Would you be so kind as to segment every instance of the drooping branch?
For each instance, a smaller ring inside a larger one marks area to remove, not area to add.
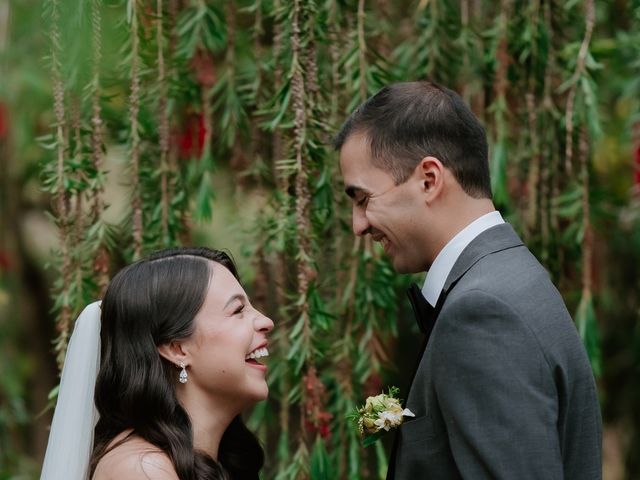
[[[505,98],[508,86],[508,80],[507,75],[510,59],[508,49],[508,24],[511,11],[511,0],[501,0],[500,5],[500,12],[498,22],[499,31],[498,44],[496,52],[497,63],[498,65],[495,76],[494,87],[494,93],[496,98]]]
[[[253,84],[253,101],[252,107],[255,108],[259,105],[263,88],[263,77],[262,68],[260,68],[260,64],[265,53],[261,41],[264,34],[264,21],[262,11],[262,0],[256,0],[256,11],[252,31],[254,60],[258,63],[255,80]],[[256,161],[260,156],[259,150],[261,146],[261,133],[257,117],[250,120],[250,157]]]
[[[585,33],[580,48],[577,59],[575,71],[571,79],[571,86],[567,98],[565,113],[566,136],[565,143],[565,169],[567,173],[571,173],[572,169],[574,117],[574,106],[576,94],[579,84],[580,79],[586,72],[586,61],[589,50],[589,47],[595,24],[595,7],[594,0],[585,0]]]
[[[85,189],[87,178],[86,172],[80,167],[74,174],[76,185],[75,192],[67,192],[75,203],[73,205],[73,211],[69,211],[70,229],[68,242],[69,242],[71,262],[71,269],[74,277],[76,295],[75,302],[70,302],[72,311],[83,307],[80,303],[82,299],[83,271],[84,262],[83,251],[84,232],[86,223],[83,213]],[[71,99],[70,117],[71,129],[73,133],[72,156],[77,164],[81,164],[81,158],[83,154],[83,144],[81,130],[81,111],[80,100],[76,97]]]
[[[544,264],[549,268],[550,244],[550,226],[554,222],[553,217],[558,217],[551,205],[553,191],[551,174],[553,161],[552,146],[553,130],[547,127],[546,122],[552,121],[551,113],[554,108],[552,94],[552,66],[554,59],[552,49],[547,58],[544,71],[542,109],[543,113],[542,118],[545,123],[541,131],[544,136],[540,149],[541,161],[541,166],[540,195],[541,235],[542,251],[541,256]],[[550,43],[553,36],[553,32],[551,20],[551,7],[546,2],[543,8],[544,24]]]
[[[470,11],[469,0],[460,0],[460,13],[461,31],[465,33],[465,36],[469,31],[469,25]],[[470,70],[470,60],[469,49],[463,47],[462,54],[462,71],[467,74]],[[467,82],[463,82],[461,89],[461,97],[469,104],[471,104],[471,96],[467,86]]]
[[[56,350],[59,369],[62,369],[70,329],[71,315],[71,307],[66,294],[69,290],[71,283],[71,273],[72,265],[69,247],[70,228],[71,224],[69,203],[70,199],[65,187],[65,158],[67,150],[64,84],[62,78],[60,57],[62,52],[59,25],[60,19],[59,5],[58,0],[51,0],[51,70],[53,90],[56,134],[55,139],[57,160],[56,161],[56,190],[54,202],[54,207],[59,230],[59,238],[61,251],[60,278],[61,283],[58,290],[63,297],[60,307],[57,323],[58,338],[56,342]]]
[[[130,139],[130,159],[133,195],[132,206],[133,250],[134,259],[139,259],[142,254],[143,231],[142,204],[140,177],[140,145],[139,126],[140,94],[140,77],[139,64],[140,60],[138,22],[138,0],[130,0],[130,8],[131,14],[130,23],[131,47],[131,56],[130,77],[131,83],[129,101]]]
[[[101,113],[100,90],[100,67],[102,59],[101,22],[101,10],[102,0],[92,0],[91,22],[92,26],[92,45],[93,57],[91,91],[92,112],[91,123],[92,129],[91,142],[91,150],[93,167],[97,173],[101,171],[103,160],[103,129]],[[100,216],[104,208],[103,187],[101,182],[97,182],[97,187],[94,193],[92,209],[92,219],[95,223]]]
[[[236,7],[233,2],[226,2],[226,6],[225,13],[226,11],[227,34],[226,57],[225,61],[229,70],[229,81],[233,81],[235,77],[236,63],[236,47],[237,25],[237,16]]]
[[[555,202],[561,197],[562,163],[562,152],[560,151],[559,140],[560,132],[557,136],[549,132],[549,141],[544,142],[544,147],[548,153],[545,157],[548,159],[544,174],[546,181],[545,209],[548,219],[549,231],[546,250],[551,258],[552,252],[556,255],[554,259],[555,268],[557,275],[557,281],[561,284],[565,279],[561,274],[564,263],[565,250],[561,248],[552,248],[559,244],[559,238],[561,227],[559,209],[555,207]],[[543,101],[547,117],[552,126],[556,127],[555,113],[556,109],[554,102],[553,93],[557,86],[553,83],[556,75],[556,54],[554,49],[550,49],[547,67],[545,74],[545,96]],[[553,20],[558,13],[555,9],[563,8],[552,2],[545,2],[544,9],[545,25],[549,35],[549,42],[556,38],[560,38],[562,32],[555,33]],[[547,131],[551,131],[551,127],[547,127]]]
[[[539,0],[533,0],[529,11],[530,15],[530,28],[532,32],[530,44],[530,66],[528,70],[527,89],[525,97],[528,125],[530,154],[531,158],[527,181],[528,189],[528,199],[525,225],[528,238],[536,231],[539,224],[539,203],[541,160],[538,133],[538,104],[536,97],[536,64],[538,60],[538,47],[537,49],[539,22]]]
[[[211,85],[203,84],[201,87],[201,109],[203,128],[204,132],[203,147],[200,161],[205,171],[208,171],[211,163],[211,151],[213,135],[213,117],[212,100]]]
[[[299,0],[295,0],[292,25],[292,42],[293,64],[292,91],[294,115],[294,146],[296,166],[296,179],[295,184],[296,206],[295,212],[297,228],[298,252],[298,293],[302,301],[300,305],[301,313],[304,323],[302,334],[305,338],[304,344],[309,344],[311,331],[309,316],[309,306],[307,296],[309,285],[309,277],[311,246],[310,236],[311,228],[308,216],[309,197],[308,184],[308,167],[305,152],[305,140],[307,132],[306,101],[305,84],[301,62],[302,56],[301,30],[300,25],[302,8]]]
[[[169,151],[170,147],[169,136],[169,114],[167,106],[167,94],[168,90],[167,85],[164,52],[164,33],[163,24],[164,20],[163,9],[163,0],[157,0],[156,5],[156,35],[157,57],[157,64],[159,95],[158,103],[159,131],[159,138],[160,156],[159,160],[161,191],[161,221],[162,241],[167,247],[170,243],[169,222],[169,212],[171,197],[169,191]]]
[[[284,158],[284,141],[281,129],[276,128],[273,134],[272,153],[273,174],[278,190],[284,194],[287,188],[286,181],[287,177],[283,171],[279,171],[276,167],[278,161]],[[283,34],[281,21],[274,22],[273,45],[274,73],[273,77],[274,87],[274,91],[277,92],[281,89],[283,76],[282,65],[280,61],[283,45]],[[281,7],[280,0],[274,0],[274,7],[275,11],[279,11]]]
[[[338,113],[339,103],[340,80],[339,71],[339,63],[340,51],[338,43],[339,26],[337,16],[337,0],[331,0],[329,11],[328,28],[329,54],[331,62],[331,82],[330,105],[330,125],[335,126]]]
[[[590,148],[586,124],[581,124],[579,132],[579,139],[578,150],[580,170],[580,176],[582,191],[581,202],[582,216],[581,220],[583,232],[581,245],[582,253],[582,293],[576,315],[576,322],[578,330],[587,350],[592,368],[596,378],[601,372],[601,363],[598,327],[593,301],[593,255],[594,243],[590,204],[590,176],[589,172],[590,156]]]
[[[277,164],[287,156],[285,139],[281,128],[275,127],[272,136],[271,158],[272,174],[275,182],[276,196],[278,203],[277,215],[279,224],[286,225],[290,212],[289,175],[285,169],[279,169]],[[292,378],[290,372],[284,372],[279,379],[278,387],[283,394],[278,410],[279,418],[279,430],[278,449],[284,451],[290,451],[290,423],[292,402],[289,393],[291,389]],[[283,21],[274,14],[272,55],[273,61],[273,91],[277,93],[283,86],[283,66],[281,59],[283,47]],[[281,306],[279,312],[285,320],[288,316],[285,305],[287,304],[288,265],[286,251],[278,251],[275,268],[275,283],[276,303]],[[283,322],[283,329],[281,333],[276,332],[274,340],[282,351],[289,351],[291,342],[288,334],[284,329],[288,326]],[[285,472],[290,465],[290,459],[285,455],[279,455],[278,462],[278,472]],[[274,12],[280,12],[282,6],[280,0],[274,0]]]
[[[493,124],[494,134],[494,144],[492,158],[492,170],[491,174],[492,186],[495,201],[499,204],[508,204],[509,200],[507,188],[507,140],[508,134],[507,121],[508,109],[507,100],[508,80],[507,76],[509,65],[511,61],[508,46],[508,24],[512,7],[512,0],[500,0],[500,11],[497,21],[496,71],[493,84],[494,100],[492,107],[494,114]]]
[[[306,72],[305,81],[307,88],[306,100],[310,110],[317,107],[319,104],[319,96],[320,90],[318,82],[317,48],[316,45],[315,34],[312,27],[311,29],[310,27],[306,44],[306,51],[304,56],[305,60],[304,64]]]
[[[367,97],[367,80],[366,76],[367,64],[366,59],[367,45],[365,39],[365,22],[366,18],[365,9],[365,0],[358,0],[357,27],[358,41],[359,63],[359,91],[360,101],[363,102]]]
[[[232,109],[228,102],[226,108],[226,113],[230,115],[230,120],[224,129],[228,129],[229,133],[226,137],[228,144],[232,149],[232,156],[230,164],[233,170],[241,171],[247,167],[247,160],[243,146],[243,138],[240,133],[248,126],[243,124],[244,112],[240,95],[238,95],[238,73],[240,69],[238,63],[237,57],[238,41],[238,14],[237,7],[234,2],[226,2],[225,9],[227,32],[226,58],[225,58],[227,90],[227,98],[236,98]],[[238,184],[242,185],[243,177],[238,178]]]
[[[102,27],[102,17],[101,12],[102,0],[92,0],[91,8],[92,40],[93,59],[91,89],[91,98],[92,108],[91,125],[92,129],[91,138],[91,152],[92,166],[95,172],[95,178],[91,190],[93,201],[91,208],[91,214],[92,224],[99,222],[105,209],[104,196],[104,187],[102,179],[103,157],[103,126],[101,104],[100,70],[102,58],[102,43],[101,39]],[[98,238],[97,249],[93,264],[93,270],[98,288],[98,298],[102,298],[106,290],[108,282],[108,261],[109,255],[103,238]]]
[[[167,52],[169,60],[169,67],[165,84],[169,84],[176,78],[175,58],[178,39],[177,26],[177,21],[179,9],[179,0],[169,0],[167,10],[167,38]],[[177,142],[169,142],[168,148],[167,171],[167,191],[166,195],[169,203],[176,195],[178,171],[177,159],[178,155],[178,147]],[[170,131],[169,110],[165,105],[165,113],[167,117],[167,124],[168,134],[170,137]],[[183,234],[180,238],[188,234],[182,230]],[[178,232],[181,231],[179,226],[177,226]],[[181,215],[174,215],[178,217]]]
[[[590,295],[592,291],[593,264],[592,260],[593,254],[593,234],[591,222],[590,205],[590,186],[589,163],[590,156],[587,129],[585,125],[581,125],[579,134],[580,176],[582,187],[582,225],[584,230],[582,242],[582,283],[583,295],[587,294]]]
[[[530,168],[528,174],[528,191],[529,195],[528,202],[528,207],[526,223],[529,234],[535,230],[538,224],[539,212],[539,197],[540,183],[541,157],[539,149],[539,143],[537,131],[537,110],[534,93],[530,91],[525,94],[527,109],[530,140],[531,156]]]

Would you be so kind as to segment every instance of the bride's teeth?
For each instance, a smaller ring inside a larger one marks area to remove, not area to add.
[[[261,348],[255,351],[255,356],[256,358],[260,358],[268,356],[268,350],[265,348]]]
[[[256,359],[269,356],[269,353],[266,347],[264,347],[255,350],[248,355],[247,355],[245,359]]]

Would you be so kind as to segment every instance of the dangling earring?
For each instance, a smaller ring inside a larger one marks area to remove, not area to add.
[[[182,384],[186,383],[188,379],[188,375],[186,370],[185,365],[183,362],[180,362],[179,367],[180,365],[181,369],[179,376],[179,380]]]

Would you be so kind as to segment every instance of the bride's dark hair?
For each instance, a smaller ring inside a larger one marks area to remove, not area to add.
[[[108,447],[117,435],[128,429],[165,452],[172,461],[180,480],[223,479],[258,479],[258,473],[264,462],[264,453],[257,439],[244,425],[240,416],[235,417],[221,439],[217,462],[205,453],[194,450],[192,425],[187,413],[178,402],[175,389],[179,371],[176,366],[161,356],[157,346],[190,336],[194,329],[194,317],[203,305],[211,274],[210,261],[216,262],[226,268],[238,279],[238,274],[231,258],[224,252],[203,248],[172,248],[159,251],[122,269],[111,281],[101,305],[101,361],[95,389],[95,401],[100,417],[96,426],[90,469],[91,477],[99,461],[114,446]]]

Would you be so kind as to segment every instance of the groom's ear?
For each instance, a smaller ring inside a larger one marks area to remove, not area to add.
[[[161,356],[172,363],[178,365],[182,362],[186,365],[188,364],[187,359],[187,355],[183,350],[181,342],[177,341],[171,341],[171,342],[164,344],[158,346],[158,351]]]
[[[430,203],[441,194],[443,188],[445,169],[440,160],[432,156],[427,156],[416,166],[415,173],[421,184],[421,189],[425,197],[425,202]]]

